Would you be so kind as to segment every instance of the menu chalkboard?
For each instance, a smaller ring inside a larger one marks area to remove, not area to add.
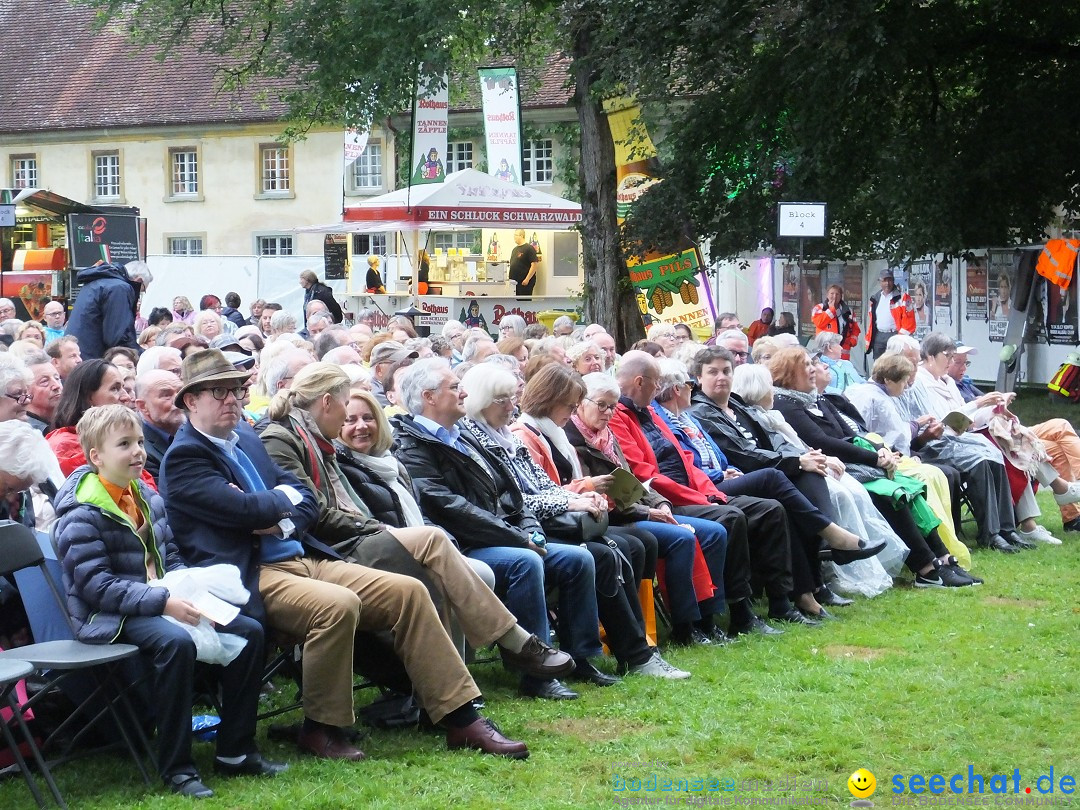
[[[324,239],[324,279],[346,279],[346,268],[348,260],[348,234],[332,233],[326,235]]]
[[[142,259],[139,218],[131,215],[97,214],[69,214],[68,219],[68,235],[73,267],[80,268],[92,266],[101,261],[123,265],[129,262]]]

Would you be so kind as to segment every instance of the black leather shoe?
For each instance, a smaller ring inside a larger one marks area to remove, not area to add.
[[[708,645],[712,643],[710,637],[698,628],[692,626],[687,630],[679,630],[673,631],[669,639],[671,643],[677,646],[681,646]]]
[[[831,559],[837,565],[844,565],[854,561],[868,558],[876,555],[886,548],[886,543],[882,542],[869,546],[865,540],[860,540],[859,545],[857,549],[851,549],[831,548]]]
[[[264,759],[259,753],[253,753],[246,756],[244,760],[235,764],[224,762],[215,758],[213,765],[215,773],[224,776],[275,776],[288,769],[288,764]]]
[[[522,679],[519,688],[519,692],[522,696],[527,697],[548,700],[573,700],[579,698],[579,694],[569,689],[556,679],[542,680],[527,677]]]
[[[985,543],[985,548],[995,551],[1008,554],[1018,553],[1019,549],[1015,547],[999,535],[994,535]]]
[[[615,676],[607,674],[599,670],[590,662],[584,659],[576,659],[576,669],[569,674],[568,679],[577,682],[586,682],[591,683],[599,687],[604,687],[611,686],[621,681],[621,679]]]
[[[747,634],[772,635],[782,635],[784,631],[768,624],[756,615],[745,624],[736,624],[731,626],[729,630],[729,636],[735,636]]]
[[[820,605],[828,607],[846,607],[854,604],[854,600],[840,596],[824,585],[823,587],[814,592],[814,598]]]
[[[723,630],[718,627],[714,626],[707,631],[698,630],[705,638],[708,643],[717,646],[724,646],[733,644],[733,639],[726,634]]]
[[[769,612],[769,618],[773,620],[794,624],[800,624],[813,627],[820,627],[820,622],[815,619],[810,618],[796,608],[792,607],[782,614],[777,615]]]
[[[823,605],[819,612],[815,613],[799,609],[799,610],[803,615],[819,624],[828,621],[833,621],[837,620],[837,616],[827,611]]]
[[[214,794],[212,790],[204,785],[197,773],[185,773],[172,775],[165,781],[171,791],[177,794],[197,799],[204,799],[211,798]]]
[[[1015,548],[1029,550],[1037,548],[1037,544],[1022,538],[1016,531],[1003,531],[1000,536]]]

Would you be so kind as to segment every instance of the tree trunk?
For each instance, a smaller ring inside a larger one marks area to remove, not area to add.
[[[585,290],[585,316],[588,321],[599,323],[613,336],[620,351],[625,351],[634,342],[644,337],[644,327],[635,291],[631,284],[622,246],[616,213],[616,179],[614,147],[607,117],[598,98],[593,95],[589,55],[590,33],[588,23],[579,21],[573,40],[573,60],[570,71],[575,83],[574,103],[579,117],[581,158],[580,170]]]

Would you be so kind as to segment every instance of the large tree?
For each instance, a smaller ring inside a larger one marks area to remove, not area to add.
[[[226,86],[240,86],[254,79],[280,79],[280,94],[290,107],[289,136],[300,136],[313,124],[369,125],[410,107],[417,83],[446,75],[465,75],[491,59],[512,57],[527,68],[565,47],[575,85],[574,100],[581,127],[581,184],[587,317],[604,325],[624,346],[642,335],[642,326],[619,241],[615,215],[615,172],[611,135],[601,106],[603,89],[597,78],[604,59],[603,13],[596,5],[576,0],[461,0],[451,3],[428,0],[78,0],[98,8],[101,25],[122,25],[136,41],[156,48],[165,59],[174,46],[197,47],[220,67]]]
[[[626,56],[617,74],[651,102],[652,120],[663,125],[664,183],[653,186],[634,210],[629,229],[646,243],[662,242],[681,227],[713,242],[714,254],[733,255],[759,245],[774,244],[778,201],[826,201],[829,205],[830,239],[807,244],[822,256],[878,255],[894,259],[1039,239],[1060,210],[1080,211],[1080,151],[1075,147],[1080,118],[1080,6],[1019,0],[773,0],[765,2],[668,0],[612,0],[609,13],[630,31],[647,31],[647,36],[626,39]]]

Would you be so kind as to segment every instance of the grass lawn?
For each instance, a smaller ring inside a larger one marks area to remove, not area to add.
[[[197,743],[197,755],[208,784],[218,792],[205,807],[256,808],[540,808],[617,806],[631,798],[651,798],[654,804],[718,804],[751,797],[787,799],[815,797],[828,806],[848,806],[847,776],[862,766],[877,775],[876,805],[891,805],[893,776],[963,774],[966,787],[969,765],[987,779],[994,774],[1021,773],[1021,792],[1053,767],[1056,781],[1068,773],[1080,780],[1077,738],[1080,731],[1080,653],[1076,644],[1080,605],[1080,535],[1066,535],[1064,547],[1045,547],[1009,557],[977,552],[973,569],[987,581],[983,587],[925,592],[901,584],[884,595],[838,611],[842,619],[817,629],[797,628],[776,639],[753,638],[723,649],[670,650],[669,661],[694,673],[691,681],[672,683],[633,678],[611,688],[583,687],[580,701],[544,704],[515,697],[515,680],[498,666],[483,664],[472,667],[492,716],[509,735],[527,740],[533,754],[527,762],[512,762],[461,752],[447,752],[441,735],[414,732],[373,732],[361,743],[370,760],[357,764],[326,763],[298,756],[292,746],[260,739],[265,755],[291,761],[291,770],[275,780],[220,780],[210,772],[211,745]],[[58,767],[56,776],[71,807],[191,807],[191,802],[158,789],[147,793],[128,761],[105,757]],[[615,792],[616,775],[624,779],[733,780],[728,792]],[[0,783],[0,808],[33,806],[20,778]],[[1048,492],[1039,495],[1046,526],[1058,534],[1061,518]]]

